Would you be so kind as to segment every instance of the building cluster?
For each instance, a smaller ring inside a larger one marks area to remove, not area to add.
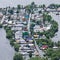
[[[39,38],[40,37],[40,35],[38,35],[36,34],[37,32],[43,32],[43,31],[46,31],[49,30],[51,26],[51,24],[46,21],[45,24],[43,23],[43,16],[42,13],[38,13],[39,8],[38,10],[34,11],[34,13],[33,14],[31,14],[31,16],[26,11],[25,9],[21,9],[19,10],[19,13],[15,11],[17,11],[17,9],[15,9],[13,10],[13,14],[11,14],[12,12],[10,12],[8,11],[11,8],[7,9],[7,12],[5,8],[3,13],[0,13],[0,21],[1,21],[1,23],[3,23],[3,26],[8,26],[11,27],[11,30],[13,30],[15,34],[15,41],[16,41],[16,43],[20,44],[20,48],[19,48],[19,51],[24,57],[27,56],[27,59],[30,51],[32,52],[33,56],[36,56],[39,55],[39,54],[35,46],[34,42],[33,37]],[[31,35],[31,32],[29,33],[29,31],[31,30],[31,27],[33,28],[33,31],[35,34],[34,35]],[[43,36],[41,36],[41,38],[45,38],[44,34]],[[33,23],[34,27],[31,26]],[[47,46],[44,46],[42,48],[47,47]],[[4,13],[6,13],[5,15]],[[29,19],[31,20],[29,21]],[[45,26],[45,25],[47,25]],[[30,26],[29,26],[30,25]]]

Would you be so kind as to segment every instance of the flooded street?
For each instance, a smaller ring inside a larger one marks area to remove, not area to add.
[[[14,49],[10,46],[9,40],[6,39],[6,34],[4,29],[2,29],[4,28],[0,29],[0,60],[13,60],[14,53]]]

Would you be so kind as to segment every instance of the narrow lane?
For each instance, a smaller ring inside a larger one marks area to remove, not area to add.
[[[27,27],[29,33],[30,35],[30,21],[31,15],[30,13],[28,22]]]
[[[44,56],[44,52],[41,50],[39,48],[35,40],[34,38],[34,40],[35,46],[38,52],[40,57],[44,57],[43,54]]]
[[[38,52],[40,57],[43,57],[44,53],[42,50],[40,50],[35,40],[34,38],[35,46]],[[30,13],[28,23],[27,28],[28,26],[28,31],[30,34],[30,25],[31,21],[30,23],[31,14]]]

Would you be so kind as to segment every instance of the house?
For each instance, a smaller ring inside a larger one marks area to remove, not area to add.
[[[20,38],[20,44],[26,44],[27,44],[25,40],[22,38]],[[23,46],[24,45],[22,45],[22,46]]]
[[[56,10],[60,11],[60,7]]]
[[[21,24],[16,23],[14,27],[23,27],[25,25]]]
[[[23,22],[26,21],[26,18],[23,16],[21,17]]]
[[[51,25],[45,26],[47,27],[36,25],[34,27],[34,32],[41,32],[49,30],[51,27]]]
[[[47,25],[49,26],[44,27],[45,32],[46,31],[50,29],[51,27],[51,25]]]
[[[34,37],[36,39],[40,38],[39,37],[39,35],[35,34]]]
[[[53,49],[58,49],[58,47],[56,46],[54,46]]]
[[[35,52],[35,55],[38,56],[39,56],[39,54],[36,50]]]
[[[31,43],[33,42],[32,38],[27,38],[27,41]]]
[[[43,32],[43,27],[42,29],[39,25],[35,25],[34,28],[34,32]]]
[[[15,34],[15,39],[17,39],[17,40],[21,38],[22,37],[22,33],[19,31],[18,30]]]
[[[25,18],[28,19],[29,19],[29,15],[25,15]]]
[[[16,40],[16,43],[20,43],[20,40]]]
[[[20,20],[20,17],[18,16],[15,18],[18,20]]]
[[[11,14],[11,18],[15,20],[16,20],[17,16],[17,14],[15,12],[12,16]]]
[[[57,11],[55,10],[57,9],[53,9],[47,8],[46,11],[51,12]]]
[[[21,11],[23,15],[25,13],[25,9],[20,9],[20,13]]]
[[[17,31],[22,31],[22,27],[14,27],[14,26],[10,29]]]
[[[35,45],[31,43],[32,44],[27,44],[32,47]]]
[[[3,14],[1,12],[0,14],[0,19],[4,18],[3,17]]]
[[[46,37],[47,36],[44,35],[40,36],[40,39],[46,39]]]
[[[8,21],[8,24],[11,25],[12,25],[12,21]]]
[[[42,45],[42,47],[40,49],[44,50],[48,48],[48,45]]]
[[[23,31],[28,31],[27,27],[23,27],[23,29],[22,27]]]

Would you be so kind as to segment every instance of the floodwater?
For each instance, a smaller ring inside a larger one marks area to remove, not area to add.
[[[19,4],[23,5],[27,5],[34,1],[36,4],[40,5],[41,4],[45,4],[46,6],[53,3],[58,4],[60,4],[60,0],[0,0],[0,7],[4,7],[11,6],[11,7],[16,6]]]
[[[15,52],[13,48],[11,47],[8,39],[6,39],[6,34],[4,29],[2,29],[4,28],[0,29],[0,60],[13,60],[13,57]]]
[[[55,37],[52,38],[52,41],[56,42],[60,41],[60,15],[56,15],[56,13],[50,13],[51,17],[52,15],[53,20],[55,20],[58,24],[58,32],[57,32]],[[59,14],[60,14],[60,13],[59,12]]]

